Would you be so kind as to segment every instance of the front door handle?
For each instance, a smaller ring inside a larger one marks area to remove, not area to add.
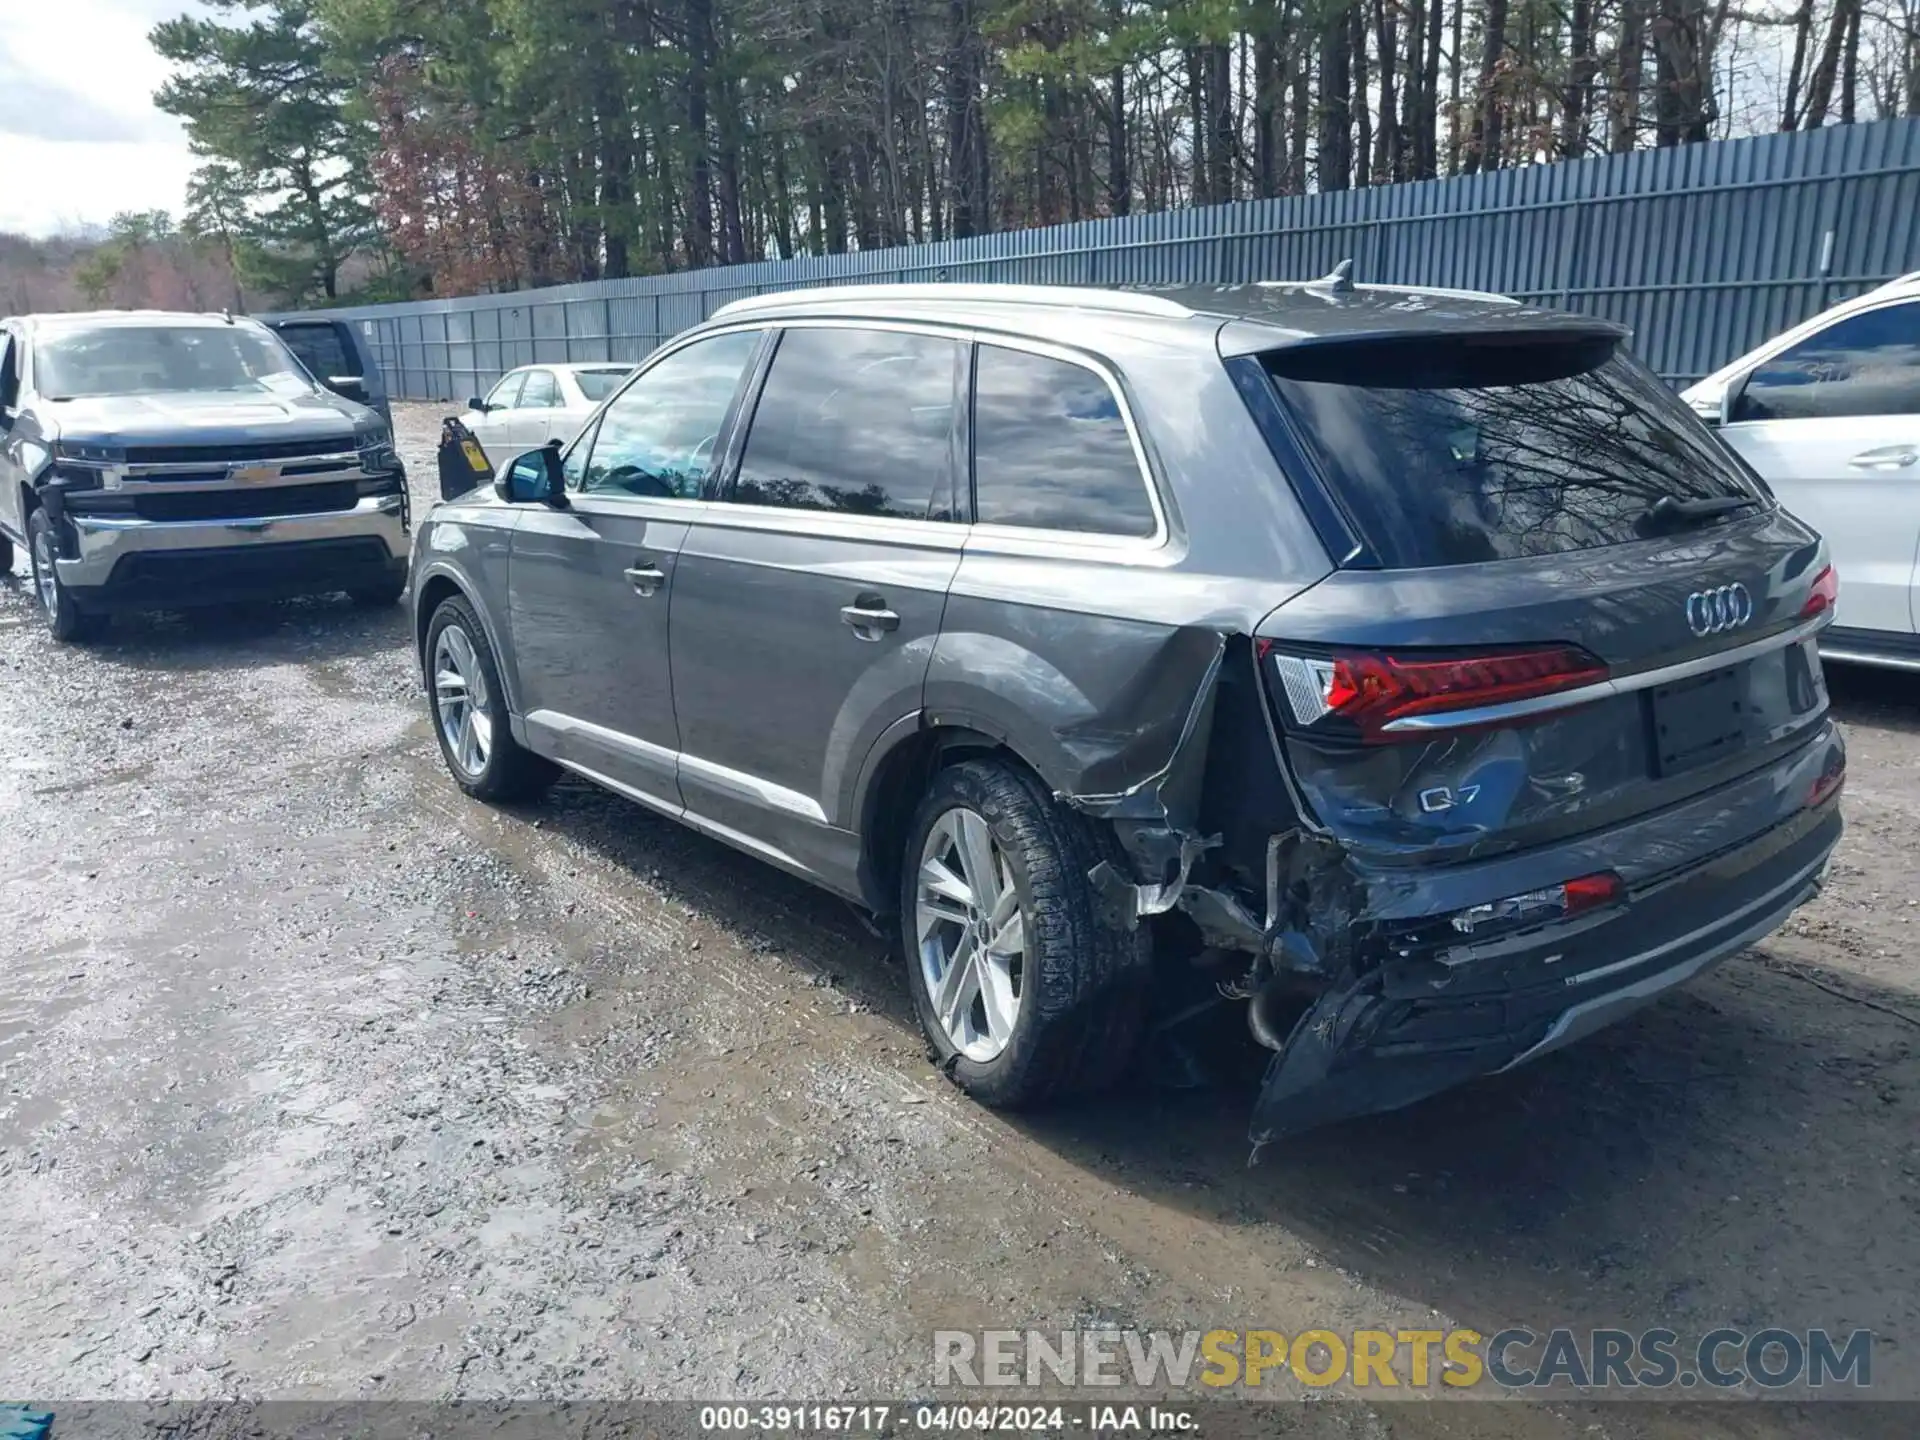
[[[1898,444],[1865,451],[1851,458],[1848,463],[1853,468],[1868,470],[1892,470],[1910,467],[1920,460],[1920,448],[1910,444]]]
[[[642,563],[625,569],[624,575],[636,593],[643,597],[650,597],[657,593],[664,584],[667,578],[664,572],[656,566]]]
[[[864,593],[857,596],[854,603],[841,609],[840,614],[843,622],[852,628],[857,638],[867,641],[879,641],[884,633],[897,630],[900,624],[900,615],[888,607],[884,597],[874,593]]]

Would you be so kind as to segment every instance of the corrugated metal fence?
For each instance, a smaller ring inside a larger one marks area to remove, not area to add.
[[[481,392],[508,368],[539,361],[635,360],[733,298],[804,285],[901,280],[956,280],[1105,285],[1243,282],[1317,276],[1351,255],[1358,280],[1482,289],[1616,319],[1634,327],[1638,351],[1670,381],[1696,379],[1780,330],[1842,299],[1920,266],[1920,120],[1907,119],[1608,157],[1443,180],[1111,219],[929,245],[332,312],[364,321],[393,392],[409,399],[452,400]]]

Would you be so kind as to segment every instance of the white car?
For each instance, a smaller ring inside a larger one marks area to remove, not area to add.
[[[1920,272],[1843,303],[1782,334],[1684,391],[1683,396],[1765,480],[1786,508],[1824,534],[1841,581],[1836,623],[1821,636],[1820,649],[1826,658],[1920,671]]]
[[[602,363],[528,365],[507,373],[483,398],[470,399],[462,421],[477,438],[495,463],[555,439],[570,443],[600,403],[634,371],[632,364]]]

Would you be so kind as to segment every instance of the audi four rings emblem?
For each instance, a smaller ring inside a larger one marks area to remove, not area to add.
[[[1696,635],[1705,636],[1721,633],[1746,624],[1753,617],[1754,605],[1750,593],[1743,584],[1736,584],[1694,592],[1686,598],[1685,613],[1689,626]]]

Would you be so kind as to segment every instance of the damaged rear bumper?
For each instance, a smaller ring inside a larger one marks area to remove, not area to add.
[[[1255,1142],[1277,1139],[1341,1119],[1397,1108],[1469,1080],[1523,1065],[1617,1021],[1767,935],[1816,893],[1842,825],[1836,794],[1732,843],[1705,848],[1705,858],[1651,875],[1622,859],[1614,862],[1628,882],[1624,900],[1604,910],[1476,943],[1436,941],[1433,909],[1418,942],[1392,943],[1384,959],[1323,990],[1290,1027],[1267,1071],[1250,1127]],[[1624,858],[1642,836],[1613,836]],[[1776,804],[1792,794],[1774,776]],[[1255,999],[1255,1030],[1260,1033],[1260,998]],[[1662,817],[1669,826],[1687,816]]]

